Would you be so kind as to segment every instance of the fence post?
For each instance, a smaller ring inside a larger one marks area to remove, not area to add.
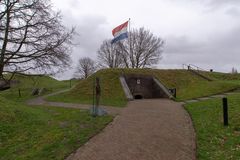
[[[19,87],[18,92],[20,98],[21,96],[21,91]]]

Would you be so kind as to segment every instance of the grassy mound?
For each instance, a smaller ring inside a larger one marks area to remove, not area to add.
[[[209,82],[194,74],[186,70],[169,70],[147,69],[105,69],[99,71],[87,79],[83,80],[77,84],[75,88],[70,91],[56,96],[48,97],[48,100],[52,101],[56,101],[76,103],[92,104],[92,97],[93,79],[99,76],[102,90],[101,104],[105,105],[118,106],[125,106],[127,102],[119,80],[119,76],[123,74],[139,74],[143,75],[145,74],[154,76],[160,80],[166,87],[171,88],[177,88],[177,100],[184,100],[215,94],[231,90],[235,88],[239,87],[239,84],[218,80],[211,82]]]
[[[213,80],[217,80],[230,81],[236,81],[240,80],[240,74],[238,73],[233,73],[235,74],[229,73],[213,72],[199,71],[202,75],[204,75],[209,78]]]
[[[200,102],[187,104],[186,108],[191,115],[197,135],[197,158],[200,160],[213,160],[240,159],[240,137],[239,139],[240,133],[240,106],[239,108],[240,100],[240,94],[228,96],[229,108],[229,127],[224,127],[223,125],[222,100],[219,98],[214,99]]]
[[[93,118],[85,111],[74,109],[70,109],[47,107],[27,107],[7,100],[0,96],[0,160],[33,160],[63,159],[87,141],[91,137],[101,130],[107,124],[113,119],[109,116]]]
[[[33,89],[36,88],[40,88],[38,89],[45,88],[45,92],[42,94],[46,94],[60,90],[67,89],[65,88],[70,88],[70,81],[59,81],[51,77],[47,76],[32,76],[16,75],[13,80],[13,84],[14,83],[10,89],[3,91],[0,92],[0,95],[8,99],[10,99],[18,102],[22,102],[26,100],[26,99],[33,98],[31,95]],[[74,80],[73,82],[72,80],[72,85],[76,83],[76,80]],[[19,91],[20,89],[21,97],[19,97],[19,96]]]

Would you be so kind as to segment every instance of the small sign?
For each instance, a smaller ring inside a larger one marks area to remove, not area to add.
[[[137,79],[137,84],[140,85],[141,83],[140,79]]]

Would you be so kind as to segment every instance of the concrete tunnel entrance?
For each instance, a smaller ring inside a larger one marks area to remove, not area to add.
[[[143,99],[143,96],[141,95],[136,95],[135,94],[134,99]]]
[[[126,75],[122,76],[122,80],[121,82],[127,97],[133,97],[128,99],[143,99],[162,98],[170,98],[171,95],[169,94],[168,89],[164,88],[165,87],[152,76],[148,75],[144,75],[128,74],[130,75]],[[125,84],[124,85],[122,81],[124,81]],[[130,93],[126,93],[127,91]]]

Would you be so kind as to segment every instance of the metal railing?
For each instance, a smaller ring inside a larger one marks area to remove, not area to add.
[[[183,68],[184,70],[186,66],[188,68],[186,69],[196,74],[209,81],[212,81],[212,79],[206,75],[205,76],[204,72],[208,72],[208,71],[197,66],[192,64],[188,64],[187,66],[187,64],[183,64]]]
[[[186,66],[186,69],[191,70],[189,69],[197,71],[202,71],[206,72],[208,71],[204,69],[192,64],[188,64],[187,66],[187,64],[183,64],[183,68],[184,70]]]

